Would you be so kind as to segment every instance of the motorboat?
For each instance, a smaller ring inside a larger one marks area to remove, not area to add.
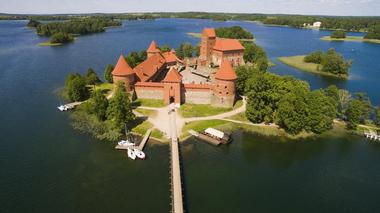
[[[120,140],[122,141],[118,142],[118,145],[123,146],[135,146],[135,143],[131,142],[128,140]]]
[[[65,105],[61,105],[57,107],[60,111],[67,111],[67,107]]]
[[[137,159],[136,158],[136,155],[134,151],[132,149],[128,148],[127,150],[128,154],[128,157],[133,160]]]
[[[136,149],[134,149],[134,152],[136,156],[140,159],[145,159],[145,153],[143,151]]]

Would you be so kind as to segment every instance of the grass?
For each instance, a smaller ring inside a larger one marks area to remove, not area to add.
[[[200,33],[189,32],[187,33],[186,34],[195,38],[201,38],[202,36],[202,34]],[[237,39],[240,41],[255,41],[255,39]]]
[[[151,110],[145,109],[137,108],[134,110],[141,114],[145,116],[154,117],[157,115],[157,111],[155,110]]]
[[[362,42],[366,42],[380,44],[380,40],[376,39],[365,39],[364,37],[358,36],[346,36],[346,38],[332,38],[329,36],[324,36],[320,38],[320,39],[324,41],[347,41]]]
[[[241,112],[241,113],[231,116],[232,117],[227,117],[227,119],[235,120],[245,122],[250,122],[247,118],[245,114],[245,112]]]
[[[223,125],[229,123],[228,121],[218,120],[207,120],[203,121],[196,121],[188,123],[183,127],[181,137],[179,138],[183,139],[191,135],[187,132],[192,129],[193,130],[200,132],[204,131],[207,128],[211,127],[215,127]]]
[[[148,121],[146,120],[144,121],[133,128],[130,130],[134,133],[136,133],[140,135],[144,135],[148,129],[153,128],[153,125]],[[156,129],[153,129],[151,133],[151,137],[154,139],[156,139],[160,140],[160,141],[164,139],[164,134],[160,131]]]
[[[180,106],[179,112],[184,118],[195,117],[202,117],[215,115],[226,112],[231,110],[231,108],[214,107],[210,105],[206,104],[192,104],[186,103]]]
[[[155,107],[159,108],[160,107],[164,107],[165,105],[163,100],[157,99],[138,99],[134,101],[134,105],[141,106],[151,107]]]
[[[59,46],[63,44],[61,43],[52,43],[49,41],[45,42],[42,42],[37,45],[40,46]]]
[[[287,65],[295,68],[299,70],[309,72],[318,74],[328,76],[339,78],[347,79],[349,77],[346,75],[337,75],[330,73],[317,70],[320,65],[313,63],[308,63],[304,62],[304,59],[305,55],[299,55],[297,56],[283,57],[279,57],[278,60]]]

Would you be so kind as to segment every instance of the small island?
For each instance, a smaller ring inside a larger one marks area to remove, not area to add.
[[[67,43],[73,42],[76,39],[73,37],[93,33],[104,32],[107,27],[121,26],[121,22],[108,17],[81,17],[79,18],[73,18],[69,20],[57,22],[51,22],[43,23],[33,19],[32,18],[26,26],[36,29],[36,33],[40,36],[50,37],[49,41],[40,43],[37,45],[42,46],[58,46]]]
[[[345,31],[339,30],[333,31],[330,36],[325,36],[321,37],[321,40],[326,41],[344,41],[363,42],[367,42],[371,43],[380,44],[380,27],[376,27],[370,31],[364,36],[347,36]]]
[[[342,55],[336,52],[335,49],[331,48],[325,54],[321,51],[317,51],[309,54],[310,55],[302,55],[286,57],[279,57],[278,60],[285,64],[295,68],[302,71],[310,72],[322,75],[334,77],[344,79],[348,79],[349,73],[349,69],[351,66],[352,62],[344,59]]]

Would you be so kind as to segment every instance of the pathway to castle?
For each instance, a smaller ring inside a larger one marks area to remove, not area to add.
[[[244,112],[246,109],[246,101],[243,97],[243,105],[238,108],[225,113],[220,114],[211,116],[199,117],[183,118],[178,111],[179,110],[175,110],[171,113],[176,113],[176,127],[177,135],[180,135],[185,124],[191,122],[195,121],[212,120],[218,119],[220,120],[224,120],[237,123],[246,124],[257,125],[247,122],[237,121],[225,118]],[[153,117],[148,117],[148,121],[154,125],[154,127],[164,133],[168,137],[166,138],[171,138],[171,133],[170,122],[171,124],[169,113],[167,113],[171,111],[170,105],[161,108],[147,107],[137,107],[143,109],[153,110],[157,111],[157,115]],[[141,115],[135,112],[136,116],[141,116]]]

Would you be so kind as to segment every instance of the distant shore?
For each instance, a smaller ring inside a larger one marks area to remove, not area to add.
[[[343,41],[360,42],[367,42],[371,43],[380,44],[380,40],[376,39],[365,39],[364,37],[358,36],[348,36],[345,38],[332,38],[329,36],[324,36],[320,38],[320,39],[324,41]]]
[[[304,62],[304,59],[305,55],[300,55],[296,56],[284,57],[279,57],[278,60],[287,65],[302,71],[309,72],[326,76],[328,76],[343,79],[348,79],[348,76],[346,75],[338,75],[326,72],[320,71],[319,72],[319,67],[320,65],[313,63],[308,63]]]

